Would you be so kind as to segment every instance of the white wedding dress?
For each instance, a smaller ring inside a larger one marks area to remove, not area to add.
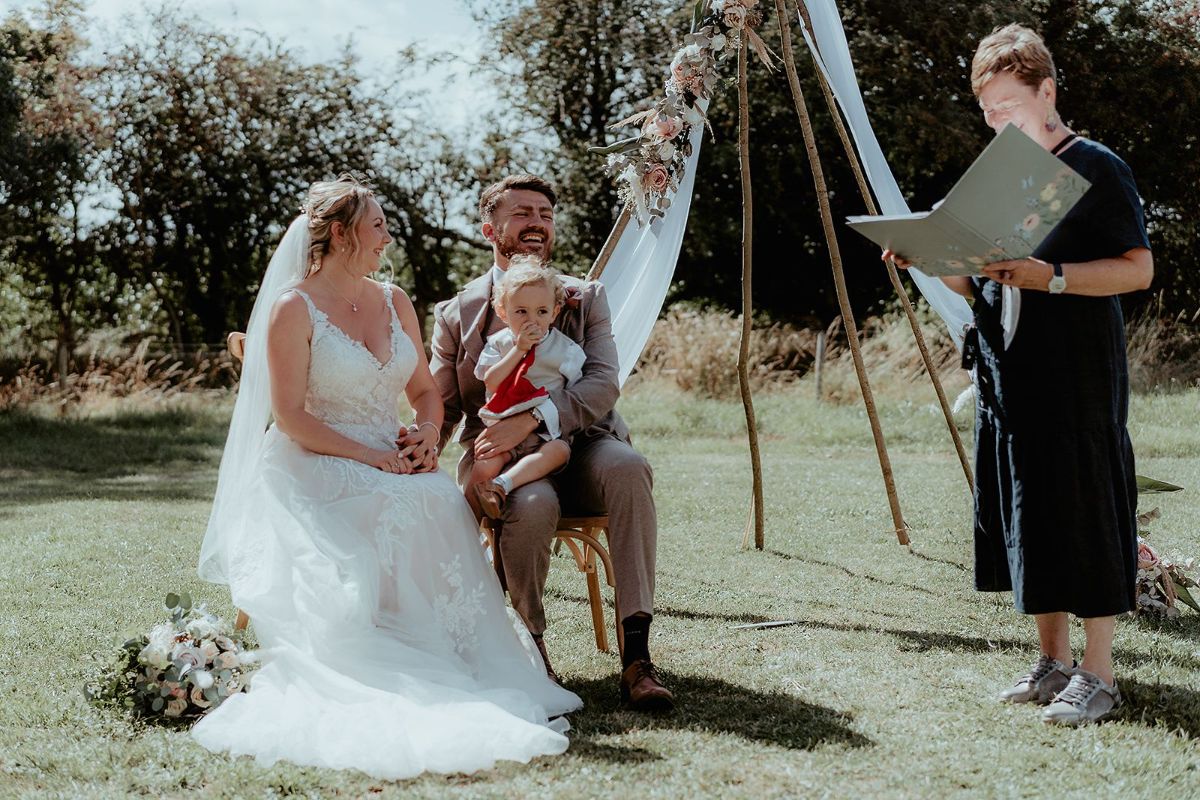
[[[265,764],[281,759],[304,765],[357,769],[379,778],[407,778],[423,772],[474,772],[502,760],[524,761],[567,749],[566,721],[552,718],[580,707],[580,698],[549,681],[520,624],[511,622],[500,587],[480,545],[478,529],[461,494],[446,473],[391,475],[353,460],[312,454],[272,426],[263,440],[257,468],[239,492],[241,533],[223,554],[233,601],[249,614],[265,658],[247,693],[232,697],[197,723],[192,734],[206,749],[253,755]],[[401,425],[396,403],[417,363],[416,350],[396,318],[389,287],[385,289],[391,314],[391,358],[381,364],[365,346],[342,332],[304,294],[313,323],[306,409],[340,433],[369,447],[390,448]]]

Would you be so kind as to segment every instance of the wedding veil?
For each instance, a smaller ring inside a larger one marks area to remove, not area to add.
[[[271,310],[278,297],[305,277],[310,243],[308,214],[301,214],[290,225],[269,263],[254,304],[248,325],[242,373],[228,436],[221,461],[215,499],[201,548],[198,569],[201,578],[214,583],[228,583],[235,566],[248,567],[253,565],[233,565],[234,553],[245,552],[246,537],[252,534],[247,525],[250,510],[247,490],[255,478],[271,411],[270,383],[267,362],[267,327]]]

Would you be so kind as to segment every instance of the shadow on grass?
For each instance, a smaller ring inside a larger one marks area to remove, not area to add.
[[[1176,638],[1195,641],[1200,640],[1200,614],[1193,613],[1180,603],[1182,611],[1179,617],[1172,619],[1145,614],[1137,616],[1134,623],[1139,629],[1149,631],[1168,634]]]
[[[690,620],[727,622],[733,624],[751,624],[771,621],[769,617],[756,614],[744,613],[727,613],[696,611],[688,609],[679,609],[663,606],[655,606],[655,617],[666,616]],[[590,601],[586,595],[568,593],[553,587],[547,587],[544,593],[545,597],[569,602],[579,605],[588,605]],[[605,596],[603,600],[606,609],[612,609],[613,605],[611,597]]]
[[[914,549],[910,548],[910,554],[919,559],[948,566],[955,568],[957,570],[965,572],[972,572],[972,569],[965,564],[953,560],[941,558],[917,551]]]
[[[840,564],[826,561],[789,554],[774,550],[765,550],[766,554],[785,559],[797,561],[839,571],[849,577],[881,585],[913,591],[928,595],[941,597],[942,595],[926,587],[902,582],[889,580],[865,573],[857,573]]]
[[[1132,722],[1176,732],[1190,739],[1200,739],[1200,692],[1192,689],[1168,684],[1148,684],[1118,676],[1118,682],[1125,704],[1111,717],[1115,721]]]
[[[658,714],[646,714],[629,711],[619,705],[616,676],[582,682],[568,681],[567,688],[578,693],[585,703],[585,710],[573,719],[572,752],[601,760],[653,760],[659,757],[638,748],[614,747],[594,739],[640,730],[686,731],[715,734],[730,734],[751,741],[792,750],[809,750],[828,745],[858,748],[873,746],[874,742],[852,728],[852,715],[807,702],[781,692],[761,692],[711,677],[665,673],[662,680],[675,693],[677,704],[673,712]]]
[[[4,467],[0,471],[0,508],[79,498],[129,500],[152,499],[206,499],[211,497],[216,468],[226,433],[226,423],[219,415],[176,411],[118,415],[104,418],[55,420],[19,413],[0,413],[0,441],[4,441]]]

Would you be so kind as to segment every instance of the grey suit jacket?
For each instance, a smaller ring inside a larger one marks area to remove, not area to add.
[[[582,347],[586,356],[581,378],[570,386],[551,393],[551,398],[558,412],[562,438],[569,442],[577,435],[612,435],[625,441],[629,440],[628,428],[614,409],[619,393],[617,353],[612,335],[610,313],[604,288],[601,284],[564,276],[563,282],[580,290],[579,308],[563,308],[554,326]],[[457,440],[467,446],[484,428],[478,416],[479,409],[486,401],[484,383],[475,376],[475,367],[486,342],[491,321],[492,272],[490,268],[485,274],[467,284],[455,298],[436,305],[430,368],[443,399],[445,413],[441,434],[441,445],[446,444],[459,422],[464,423]]]

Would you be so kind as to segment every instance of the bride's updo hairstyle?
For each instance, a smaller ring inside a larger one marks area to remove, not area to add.
[[[370,198],[374,198],[374,191],[363,179],[351,173],[342,173],[336,180],[316,182],[310,187],[304,209],[309,218],[308,230],[310,237],[307,276],[320,269],[324,257],[329,254],[332,244],[332,226],[335,222],[342,224],[348,238],[351,258],[357,255],[359,248],[356,232],[357,226],[367,212]]]
[[[532,285],[545,285],[553,291],[555,305],[561,307],[565,301],[565,287],[560,277],[558,270],[545,264],[536,255],[522,255],[512,258],[503,278],[493,286],[493,307],[503,313],[504,305],[508,297],[521,288]]]

